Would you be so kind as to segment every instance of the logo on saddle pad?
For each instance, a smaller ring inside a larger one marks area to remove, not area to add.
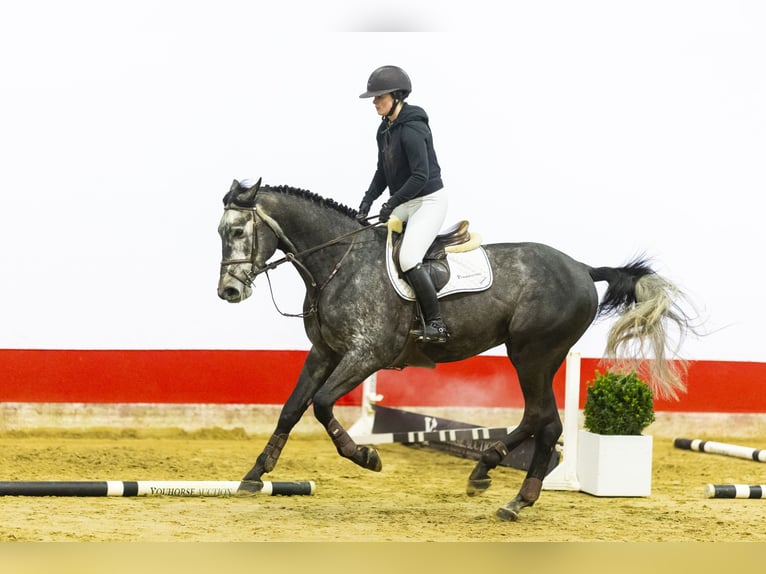
[[[492,271],[486,252],[481,246],[481,239],[479,235],[468,231],[469,222],[461,221],[438,235],[425,255],[423,264],[429,271],[439,298],[462,292],[478,292],[488,289],[492,284],[493,278]],[[386,263],[388,274],[394,288],[402,298],[412,301],[416,299],[414,292],[403,277],[398,262],[399,251],[404,225],[398,218],[392,216],[388,223],[388,234],[386,250]]]

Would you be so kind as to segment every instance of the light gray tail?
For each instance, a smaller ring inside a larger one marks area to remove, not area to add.
[[[689,316],[683,310],[680,303],[687,300],[683,293],[672,283],[653,272],[645,260],[637,260],[621,268],[592,268],[590,274],[594,281],[609,281],[609,286],[600,307],[600,314],[618,316],[608,334],[605,358],[614,361],[614,368],[623,371],[634,371],[647,380],[657,397],[678,399],[679,394],[686,391],[685,377],[687,369],[687,361],[681,358],[678,352],[687,333],[695,331]]]

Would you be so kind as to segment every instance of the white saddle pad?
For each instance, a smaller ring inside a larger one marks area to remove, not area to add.
[[[461,292],[479,292],[487,289],[492,285],[493,279],[492,270],[484,248],[480,246],[470,251],[457,253],[446,252],[450,270],[450,278],[446,285],[437,293],[438,298]],[[411,287],[404,279],[400,278],[392,257],[392,245],[389,233],[389,238],[386,248],[386,262],[388,274],[394,288],[401,297],[407,300],[414,301],[416,297]]]

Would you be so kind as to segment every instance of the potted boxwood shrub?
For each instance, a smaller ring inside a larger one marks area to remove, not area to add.
[[[608,371],[603,375],[596,370],[596,377],[588,388],[584,411],[584,428],[578,434],[577,472],[581,490],[599,496],[649,496],[651,492],[652,448],[652,436],[642,435],[642,431],[655,420],[652,389],[634,373],[623,374]]]

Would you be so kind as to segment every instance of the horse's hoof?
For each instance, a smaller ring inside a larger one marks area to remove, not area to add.
[[[254,481],[242,480],[235,494],[236,497],[253,497],[262,491],[263,487],[263,482],[259,481]]]
[[[467,485],[466,492],[468,496],[474,496],[479,495],[486,491],[491,485],[492,480],[490,477],[485,479],[469,479]]]
[[[373,448],[363,447],[367,449],[366,458],[366,462],[364,467],[372,471],[376,472],[380,472],[382,469],[382,461],[377,450]]]
[[[496,515],[500,520],[507,521],[517,521],[520,513],[522,509],[533,506],[535,501],[526,500],[520,495],[518,496],[496,511]]]
[[[365,469],[376,472],[380,472],[382,469],[382,462],[376,449],[366,446],[357,446],[355,451],[351,457],[349,457],[351,461]]]
[[[249,471],[242,480],[246,482],[260,482],[262,473],[257,471],[255,467]]]
[[[514,522],[518,520],[519,516],[519,509],[513,502],[509,502],[504,506],[500,508],[496,511],[496,517],[502,521],[510,521]]]

